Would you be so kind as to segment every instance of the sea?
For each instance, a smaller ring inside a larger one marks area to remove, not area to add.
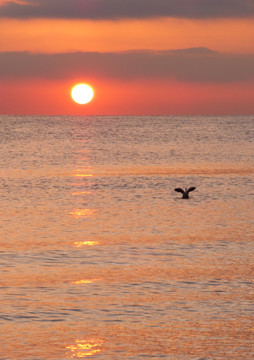
[[[0,116],[0,360],[55,360],[78,359],[128,360],[159,359],[186,360],[254,360],[254,291],[253,282],[254,218],[254,159],[254,116]],[[197,187],[189,195],[189,199],[182,199],[182,194],[174,191],[178,188]]]

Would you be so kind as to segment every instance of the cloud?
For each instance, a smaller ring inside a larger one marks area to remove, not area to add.
[[[171,51],[173,50],[160,52],[150,51],[137,51],[117,53],[97,53],[93,52],[77,53],[53,54],[33,54],[25,52],[6,52],[0,53],[0,79],[16,79],[20,78],[41,79],[52,79],[56,80],[61,79],[84,78],[110,78],[125,81],[132,79],[155,79],[172,80],[192,82],[208,82],[221,83],[237,81],[249,81],[254,80],[254,55],[246,55],[224,54],[218,53],[205,48],[196,48]]]
[[[7,0],[0,5],[0,17],[19,18],[60,18],[83,19],[109,19],[132,18],[145,18],[169,16],[169,17],[192,18],[200,19],[205,18],[250,17],[254,17],[254,0],[25,0],[21,1],[13,0]]]

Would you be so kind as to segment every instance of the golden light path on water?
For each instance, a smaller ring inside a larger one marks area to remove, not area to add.
[[[78,241],[74,242],[74,245],[77,247],[88,246],[92,246],[99,245],[99,241]]]
[[[76,339],[75,344],[67,346],[66,347],[70,352],[70,358],[83,358],[93,356],[102,352],[103,350],[102,346],[104,342],[100,339],[89,339],[87,340],[77,340]]]
[[[79,191],[77,192],[73,192],[72,195],[77,196],[84,195],[88,195],[92,193],[89,191]]]
[[[74,280],[73,284],[78,285],[91,284],[95,282],[95,281],[99,281],[101,279],[88,279],[90,280],[86,279],[81,280],[75,281]]]
[[[76,209],[74,210],[69,212],[69,214],[76,218],[89,218],[93,217],[98,210],[96,209],[91,209],[85,208],[87,209]]]
[[[252,227],[253,209],[251,201],[253,190],[252,139],[253,117],[247,119],[226,117],[213,118],[145,117],[138,118],[66,117],[7,117],[1,121],[3,126],[1,153],[0,222],[1,256],[0,261],[1,309],[0,358],[20,360],[27,359],[134,359],[177,359],[181,360],[222,359],[248,360],[253,358],[253,236]],[[177,187],[196,186],[188,201],[183,201],[173,189]]]
[[[75,218],[92,218],[98,210],[99,209],[83,208],[79,208],[71,211],[68,213],[71,215]],[[91,168],[90,166],[83,169],[79,168],[75,170],[73,174],[74,178],[80,178],[82,182],[83,177],[84,178],[91,178],[94,176],[91,172]],[[81,190],[83,191],[76,191],[72,192],[72,195],[75,196],[90,195],[92,191]],[[72,183],[72,186],[80,186],[80,183]]]

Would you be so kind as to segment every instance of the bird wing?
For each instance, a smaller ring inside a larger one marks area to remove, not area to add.
[[[176,192],[180,192],[180,193],[184,194],[184,190],[180,188],[176,188],[175,190]]]
[[[190,187],[187,191],[188,193],[195,190],[197,188],[195,187]]]

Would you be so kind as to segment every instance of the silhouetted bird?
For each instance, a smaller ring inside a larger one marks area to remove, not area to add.
[[[183,194],[182,198],[185,199],[189,199],[189,192],[193,191],[197,188],[195,187],[190,187],[188,190],[186,187],[184,191],[182,188],[176,188],[175,191],[178,192],[182,193]]]

